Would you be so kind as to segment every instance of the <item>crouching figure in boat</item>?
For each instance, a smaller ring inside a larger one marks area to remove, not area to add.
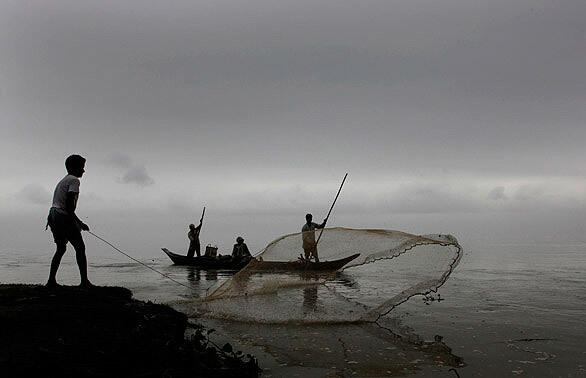
[[[244,242],[243,238],[239,236],[239,237],[236,238],[236,244],[234,244],[232,254],[232,259],[245,259],[249,260],[252,256],[247,246]]]

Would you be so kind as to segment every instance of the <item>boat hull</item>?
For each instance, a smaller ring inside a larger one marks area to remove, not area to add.
[[[355,254],[342,259],[336,260],[319,262],[303,261],[280,262],[278,261],[261,261],[254,259],[248,264],[247,269],[257,271],[279,272],[292,271],[300,271],[304,272],[309,271],[336,271],[340,269],[351,261],[357,258],[361,254]]]
[[[174,265],[192,266],[204,269],[216,269],[239,270],[246,266],[251,259],[241,259],[235,260],[230,256],[208,257],[209,256],[192,257],[176,254],[165,248],[162,248],[163,252],[170,258]]]

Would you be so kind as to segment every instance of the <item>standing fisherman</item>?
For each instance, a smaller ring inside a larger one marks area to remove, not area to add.
[[[57,287],[56,276],[62,257],[66,250],[67,243],[70,242],[73,246],[76,252],[76,259],[81,278],[81,287],[89,287],[93,286],[87,276],[87,260],[85,252],[85,245],[80,230],[89,231],[89,227],[78,218],[75,212],[79,195],[80,179],[85,171],[85,165],[86,159],[78,155],[71,155],[66,159],[65,164],[68,174],[57,184],[54,192],[52,206],[48,215],[47,224],[51,229],[56,247],[56,252],[51,262],[50,273],[47,285],[49,287]]]
[[[346,173],[339,188],[326,217],[320,225],[312,222],[312,214],[306,214],[306,224],[302,228],[302,233],[303,247],[306,261],[309,261],[312,256],[314,257],[316,262],[320,262],[319,261],[317,250],[317,245],[320,239],[323,234],[323,230],[320,234],[316,242],[315,237],[315,229],[322,229],[324,228],[331,213],[338,198],[348,175],[348,173]]]
[[[188,237],[190,241],[189,248],[188,247],[187,257],[194,257],[194,251],[197,255],[197,257],[201,257],[200,249],[200,245],[199,236],[201,229],[205,212],[205,206],[200,221],[196,228],[194,224],[190,224],[189,227],[190,231],[188,233]]]
[[[324,228],[327,222],[327,218],[323,220],[322,224],[317,224],[312,222],[312,214],[307,213],[306,216],[306,224],[303,225],[302,229],[302,233],[303,247],[305,256],[305,260],[309,261],[313,257],[317,263],[319,261],[317,249],[317,243],[315,237],[315,230]]]
[[[200,257],[200,245],[199,236],[202,225],[201,220],[199,224],[196,228],[194,224],[190,224],[189,227],[190,231],[188,233],[188,237],[190,241],[189,248],[188,247],[187,257],[194,257],[194,251],[197,255],[197,257]]]

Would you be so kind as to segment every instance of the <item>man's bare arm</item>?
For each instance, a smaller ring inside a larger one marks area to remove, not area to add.
[[[79,219],[75,213],[78,196],[79,194],[75,192],[68,192],[66,198],[66,210],[69,215],[72,216],[75,221],[79,224],[81,229],[87,231],[89,231],[89,227],[83,222]]]

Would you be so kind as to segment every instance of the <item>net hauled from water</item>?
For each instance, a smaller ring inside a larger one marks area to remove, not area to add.
[[[435,291],[443,285],[462,257],[462,249],[455,237],[446,234],[416,235],[398,231],[373,229],[328,228],[315,231],[315,236],[319,241],[317,252],[320,262],[337,260],[359,253],[358,257],[348,263],[339,272],[282,272],[258,271],[250,264],[214,290],[199,302],[198,311],[216,317],[246,321],[276,323],[288,322],[307,323],[374,321],[414,295],[424,295]],[[255,257],[263,261],[296,261],[303,255],[302,242],[304,235],[297,233],[283,236],[270,243]]]

